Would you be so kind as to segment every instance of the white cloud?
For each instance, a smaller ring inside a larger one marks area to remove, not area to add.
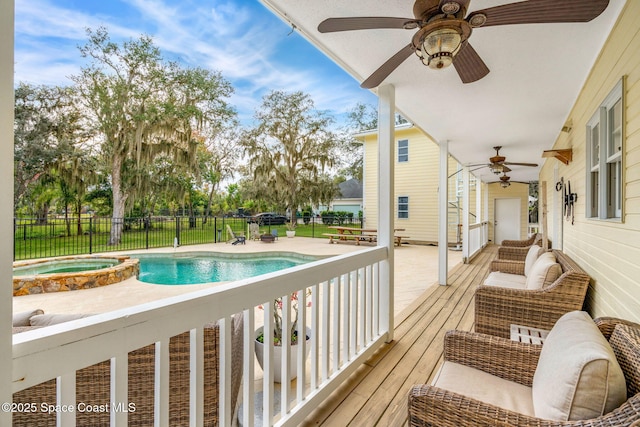
[[[167,57],[190,66],[197,66],[219,71],[235,85],[236,92],[230,101],[240,113],[243,122],[249,121],[264,94],[273,89],[300,90],[310,94],[318,108],[342,113],[352,107],[356,101],[370,101],[371,95],[358,89],[356,84],[342,74],[331,76],[324,70],[315,69],[313,61],[309,61],[309,68],[302,69],[286,62],[286,57],[280,57],[277,52],[287,40],[286,27],[265,10],[240,0],[187,0],[176,2],[165,0],[127,0],[124,6],[130,13],[124,20],[122,16],[94,15],[53,5],[48,0],[31,0],[16,2],[16,80],[47,84],[69,84],[68,75],[77,74],[83,61],[76,47],[86,41],[85,29],[106,26],[113,41],[139,37],[143,33],[150,34]],[[123,22],[132,23],[138,12],[142,19],[138,24],[125,26]]]

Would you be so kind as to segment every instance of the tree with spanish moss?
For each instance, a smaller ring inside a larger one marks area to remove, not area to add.
[[[266,192],[263,197],[283,201],[285,209],[290,212],[292,220],[299,205],[318,202],[316,192],[309,186],[317,182],[323,171],[334,164],[339,137],[330,129],[334,119],[324,112],[317,110],[311,96],[302,92],[272,91],[263,98],[262,104],[255,114],[257,125],[245,132],[240,142],[244,149],[249,161],[249,170],[253,171],[253,178],[267,184],[262,186]]]
[[[178,172],[180,167],[185,170],[195,163],[197,142],[193,132],[202,128],[220,126],[235,114],[225,100],[232,92],[231,84],[219,73],[199,68],[184,68],[176,63],[164,60],[159,49],[148,35],[119,44],[112,42],[105,27],[94,30],[87,30],[88,42],[80,48],[81,55],[89,60],[89,64],[81,69],[80,74],[72,77],[80,94],[83,104],[100,133],[101,152],[109,173],[112,193],[112,224],[109,245],[116,245],[120,242],[126,207],[131,206],[137,197],[142,197],[148,189],[148,181],[144,172],[160,156],[168,156]]]

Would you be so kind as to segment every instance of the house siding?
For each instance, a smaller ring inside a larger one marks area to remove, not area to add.
[[[406,129],[396,129],[395,146],[395,171],[394,208],[395,227],[406,230],[398,233],[409,237],[409,241],[417,243],[438,243],[438,183],[439,147],[416,127]],[[378,145],[377,134],[363,136],[364,154],[364,193],[363,210],[366,227],[376,227],[378,218]],[[409,196],[409,214],[407,219],[397,219],[397,202],[399,196]],[[397,144],[398,140],[409,140],[408,162],[397,162]],[[455,243],[457,230],[455,224],[458,218],[454,208],[449,210],[449,243]],[[449,179],[449,201],[455,201],[455,179]],[[449,158],[449,175],[457,170],[457,162],[452,158]]]
[[[546,183],[549,212],[549,226],[554,232],[560,221],[553,221],[561,215],[562,204],[553,205],[552,198],[558,198],[555,188],[554,169],[558,168],[558,176],[571,183],[572,191],[578,194],[574,223],[562,221],[562,249],[573,258],[592,278],[585,306],[592,316],[613,316],[640,321],[640,216],[640,25],[640,1],[628,1],[592,69],[568,117],[572,127],[569,133],[560,133],[553,148],[573,148],[573,161],[567,166],[554,159],[547,159],[541,170],[540,181]],[[623,217],[619,220],[587,219],[585,202],[586,180],[586,125],[604,99],[624,75],[626,78],[624,93],[624,131],[625,138],[623,154]]]

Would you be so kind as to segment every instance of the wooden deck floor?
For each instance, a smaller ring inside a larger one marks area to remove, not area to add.
[[[397,316],[394,340],[381,349],[305,420],[304,426],[405,426],[407,422],[407,394],[412,385],[430,382],[442,359],[444,333],[451,329],[472,330],[474,317],[473,298],[475,287],[482,282],[488,273],[490,261],[497,255],[497,246],[490,245],[474,258],[470,264],[460,264],[450,271],[447,286],[432,286],[413,304]]]

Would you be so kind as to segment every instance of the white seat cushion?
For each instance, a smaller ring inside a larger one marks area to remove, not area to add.
[[[528,276],[527,275],[525,285],[526,289],[535,290],[549,285],[555,281],[561,274],[562,270],[560,266],[556,261],[554,254],[551,252],[545,252],[539,256],[532,266]]]
[[[445,362],[433,381],[432,385],[493,405],[512,411],[527,415],[534,416],[531,388],[514,382],[508,381],[474,368],[451,362]]]
[[[525,289],[526,283],[526,277],[521,275],[506,273],[499,272],[495,271],[490,273],[485,280],[484,284],[489,286],[493,286],[509,288],[520,289]]]
[[[544,343],[533,379],[532,392],[535,417],[560,421],[584,420],[598,417],[611,411],[626,401],[626,385],[623,373],[609,344],[591,318],[586,312],[576,311],[563,315],[555,324]]]
[[[529,276],[531,269],[538,258],[540,252],[542,248],[540,246],[534,245],[529,248],[525,259],[524,270],[524,275]]]

